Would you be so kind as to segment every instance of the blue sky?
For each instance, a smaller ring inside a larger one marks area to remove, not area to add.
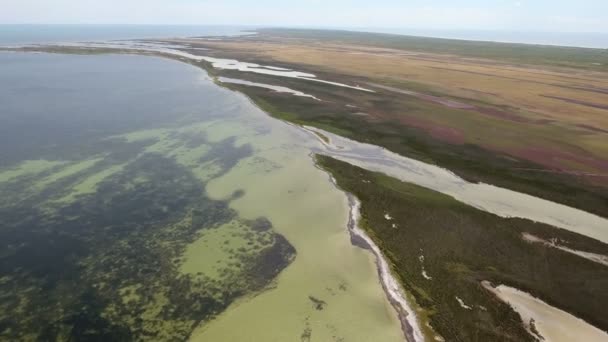
[[[471,29],[525,31],[582,32],[608,32],[608,0],[581,0],[577,1],[555,0],[361,0],[258,0],[254,1],[236,0],[69,0],[0,0],[0,23],[7,24],[27,23],[118,24],[208,24],[338,27],[367,27],[437,29]]]

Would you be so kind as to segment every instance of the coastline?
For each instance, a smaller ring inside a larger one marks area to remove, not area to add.
[[[380,249],[359,225],[360,217],[360,209],[361,203],[354,195],[347,192],[340,188],[332,175],[321,167],[315,162],[317,167],[327,173],[330,181],[334,187],[345,194],[348,200],[349,210],[349,216],[347,226],[352,245],[370,251],[375,257],[375,262],[379,280],[388,300],[397,313],[406,342],[421,342],[425,341],[424,335],[421,329],[415,311],[409,304],[402,287],[393,274],[389,265]]]
[[[352,244],[361,248],[370,250],[374,255],[376,259],[376,266],[379,279],[383,289],[390,303],[397,312],[406,340],[416,342],[425,340],[421,330],[414,311],[408,304],[402,288],[391,272],[390,266],[387,262],[382,253],[372,240],[358,225],[360,217],[360,203],[356,197],[340,189],[331,175],[329,175],[332,183],[342,192],[347,195],[350,210],[349,213],[348,228]],[[206,61],[201,61],[189,59],[185,56],[176,55],[162,51],[131,50],[125,52],[124,50],[115,52],[117,53],[138,54],[172,59],[190,64],[195,64],[190,62],[204,62],[204,65],[194,65],[203,68],[211,77],[213,82],[217,85],[234,91],[217,80],[209,70],[214,68],[213,63]],[[307,127],[291,123],[287,121],[279,119],[277,120],[289,125],[293,125],[313,133],[315,132],[307,129]],[[321,136],[316,136],[323,144],[328,145]],[[251,101],[255,105],[263,111],[252,99],[247,96]],[[268,113],[269,117],[274,117]],[[479,208],[487,211],[487,209]]]
[[[409,303],[399,282],[392,273],[391,269],[380,249],[366,233],[359,226],[361,202],[355,196],[349,193],[345,193],[348,199],[350,209],[349,216],[348,228],[352,244],[368,250],[375,256],[378,275],[382,286],[389,301],[397,313],[402,327],[406,340],[410,342],[423,342],[425,339],[419,324],[418,319],[413,309]],[[339,189],[333,177],[330,177],[332,183]]]

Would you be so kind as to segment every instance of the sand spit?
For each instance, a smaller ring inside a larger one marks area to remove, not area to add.
[[[539,243],[551,248],[555,248],[584,258],[594,262],[599,263],[603,265],[608,266],[608,256],[600,254],[582,251],[569,248],[560,244],[556,239],[546,240],[529,233],[522,233],[522,238],[526,241],[532,243]]]
[[[548,224],[585,235],[608,244],[608,220],[587,212],[528,195],[482,183],[469,183],[448,170],[399,155],[378,146],[361,143],[312,127],[304,127],[307,130],[331,139],[329,143],[322,142],[324,148],[316,151],[370,170],[383,172],[390,176],[450,195],[462,202],[503,217],[518,217]],[[371,90],[317,79],[315,75],[281,68],[242,62],[236,60],[224,59],[196,55],[173,48],[167,48],[160,44],[133,42],[85,44],[78,45],[84,47],[132,49],[134,53],[153,53],[181,57],[196,61],[205,61],[220,69],[229,69],[316,81],[366,91]]]
[[[360,214],[360,202],[353,195],[348,194],[350,209],[350,214],[348,226],[353,244],[371,251],[376,257],[377,270],[383,287],[390,302],[397,312],[407,341],[414,342],[421,342],[425,340],[421,329],[413,308],[409,305],[407,300],[399,283],[392,273],[390,267],[379,248],[375,244],[358,225]],[[331,181],[335,184],[333,177]]]
[[[235,70],[243,72],[249,72],[275,76],[293,78],[322,83],[342,87],[368,92],[375,92],[372,90],[364,88],[357,85],[355,86],[348,85],[341,83],[318,79],[315,74],[308,73],[291,70],[284,68],[269,66],[262,66],[258,64],[243,62],[232,59],[224,59],[205,56],[200,56],[174,49],[155,48],[150,52],[159,52],[181,57],[196,61],[205,61],[211,64],[215,69]]]
[[[517,217],[547,224],[581,234],[608,244],[608,219],[571,207],[529,195],[483,183],[471,183],[461,178],[449,170],[400,155],[375,145],[357,142],[329,132],[313,127],[304,127],[307,131],[316,133],[327,137],[329,142],[321,142],[317,148],[313,148],[313,152],[329,156],[369,170],[384,173],[392,177],[449,195],[461,202],[502,217]]]
[[[316,97],[312,95],[308,94],[295,90],[286,87],[273,85],[254,82],[239,79],[220,77],[218,79],[219,82],[224,83],[237,84],[250,86],[268,89],[281,93],[287,93],[291,94],[295,96],[311,98],[318,101],[322,101]]]
[[[296,71],[278,67],[266,66],[262,66],[258,64],[243,62],[232,59],[225,59],[203,56],[194,55],[186,52],[173,49],[155,49],[156,51],[186,58],[197,61],[205,61],[212,64],[213,67],[217,69],[234,70],[245,72],[249,72],[282,77],[294,78],[321,83],[368,92],[373,92],[375,91],[355,85],[357,86],[348,85],[341,83],[319,79],[314,74]]]
[[[42,51],[46,48],[54,48],[67,47],[80,48],[117,49],[117,52],[157,54],[184,58],[191,61],[199,62],[204,61],[211,64],[214,69],[235,70],[243,72],[249,72],[280,77],[295,78],[308,81],[312,81],[366,92],[375,92],[375,91],[356,85],[354,86],[326,80],[318,79],[315,74],[297,71],[281,67],[260,65],[260,64],[244,62],[233,59],[218,58],[207,56],[193,54],[182,50],[188,49],[192,50],[191,46],[172,44],[168,44],[140,41],[110,41],[106,42],[66,43],[51,45],[26,45],[18,47],[5,47],[8,49],[31,48],[33,47],[38,48]]]
[[[475,184],[465,181],[448,170],[398,155],[378,146],[356,142],[316,128],[307,128],[320,140],[319,134],[328,138],[328,142],[321,141],[321,148],[313,148],[313,152],[328,155],[340,160],[374,171],[384,172],[388,175],[450,195],[462,202],[503,217],[519,217],[549,224],[588,236],[608,244],[608,220],[589,213],[535,197],[486,184]],[[551,333],[557,330],[551,314],[563,320],[567,323],[560,323],[576,333],[576,337],[584,336],[586,341],[604,340],[608,338],[607,334],[583,321],[518,290],[502,286],[490,289],[501,298],[511,298],[510,302],[526,322],[534,318],[536,328],[546,339],[556,341],[581,340],[577,338],[564,339],[558,336],[553,340]],[[349,229],[353,242],[372,251],[376,257],[377,269],[384,289],[391,303],[399,314],[403,329],[409,341],[423,341],[424,339],[413,310],[408,304],[400,285],[390,272],[390,268],[379,249],[373,242],[357,225],[360,204],[354,197],[348,196],[351,206]],[[316,81],[366,91],[370,90],[337,83],[309,78],[315,75],[288,70],[278,70],[254,64],[194,55],[182,51],[152,48],[133,48],[133,53],[150,53],[175,56],[197,61],[205,61],[211,63],[214,67],[276,75]],[[524,317],[520,308],[531,312],[529,320]]]
[[[519,313],[526,327],[531,334],[547,342],[569,342],[574,341],[599,342],[608,340],[608,333],[605,332],[566,312],[551,306],[527,293],[514,288],[503,285],[493,287],[489,282],[485,281],[481,283],[485,288],[493,293],[500,299],[510,304],[513,309]]]

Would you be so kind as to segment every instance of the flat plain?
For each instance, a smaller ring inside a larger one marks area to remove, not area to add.
[[[91,291],[114,304],[102,306],[86,297],[70,300],[94,304],[84,322],[108,336],[213,339],[229,336],[238,341],[253,333],[268,339],[278,336],[273,327],[280,320],[288,336],[309,342],[313,337],[362,339],[361,332],[340,324],[322,322],[342,316],[370,326],[360,330],[384,340],[395,338],[395,314],[378,300],[376,309],[360,311],[347,309],[368,302],[338,301],[336,293],[353,295],[351,285],[379,296],[379,287],[369,255],[351,245],[325,269],[311,250],[324,246],[327,252],[346,243],[344,227],[345,201],[328,191],[324,171],[331,174],[338,188],[361,201],[361,227],[377,245],[403,287],[428,340],[471,341],[531,341],[539,339],[549,322],[528,317],[503,301],[497,292],[523,293],[576,321],[585,320],[584,329],[608,329],[602,305],[606,300],[608,246],[586,235],[526,219],[498,216],[435,191],[321,155],[315,157],[319,171],[303,155],[323,150],[305,145],[298,168],[277,178],[270,167],[272,181],[256,182],[242,162],[259,154],[258,145],[239,144],[236,135],[218,142],[208,137],[222,131],[212,124],[198,127],[187,114],[176,122],[110,136],[92,153],[68,158],[33,159],[0,171],[0,190],[25,204],[62,208],[74,225],[88,225],[99,231],[80,210],[99,215],[116,211],[110,228],[129,218],[112,193],[134,208],[152,199],[154,205],[142,213],[134,234],[117,237],[123,245],[145,240],[158,246],[159,256],[133,256],[119,247],[114,256],[94,250],[106,260],[125,263],[122,268],[111,268],[106,274],[130,281],[109,280],[120,296],[99,288]],[[292,123],[285,142],[304,133],[321,145],[335,147],[331,132],[356,141],[376,145],[401,155],[448,169],[467,181],[488,183],[608,217],[608,54],[607,50],[462,41],[337,31],[264,29],[252,36],[176,39],[151,42],[181,44],[180,51],[190,57],[164,51],[131,51],[113,48],[67,47],[33,47],[28,50],[61,53],[94,54],[118,53],[154,55],[178,60],[203,68],[216,84],[243,93],[270,116]],[[124,260],[141,262],[148,270],[160,260],[171,260],[160,273],[171,276],[150,280],[147,287],[133,284],[142,280],[124,276],[134,266]],[[27,212],[30,221],[60,232],[65,220],[48,212]],[[341,280],[321,291],[310,291],[312,280],[350,268],[348,282]],[[292,201],[274,194],[286,180],[307,184],[307,190],[286,192],[300,196]],[[27,289],[24,285],[16,300],[6,305],[19,308],[21,322],[28,322]],[[24,225],[7,195],[1,205],[13,218],[4,225],[14,231]],[[63,335],[73,320],[53,323],[41,336]],[[286,307],[303,304],[309,308],[305,317],[282,315]],[[322,215],[301,214],[300,198],[307,198]],[[256,294],[251,301],[230,305],[244,293]],[[272,70],[315,76],[276,77]],[[94,198],[105,198],[100,214],[92,207]],[[91,259],[83,266],[92,271],[104,266]],[[129,145],[133,155],[121,156],[115,149]],[[235,59],[218,68],[213,58]],[[15,151],[5,150],[4,160],[20,157]],[[313,277],[302,271],[303,264],[319,273]],[[314,226],[317,235],[301,238]],[[143,311],[144,321],[129,320]],[[98,322],[99,311],[111,319]],[[312,126],[327,132],[314,131],[297,126]],[[231,179],[231,187],[214,178]],[[271,307],[272,315],[256,315]],[[99,279],[87,276],[93,288]],[[269,201],[252,200],[251,193]],[[209,196],[217,187],[222,196]],[[383,318],[373,323],[366,315]],[[127,326],[108,325],[123,320]],[[13,278],[1,278],[3,287]],[[278,284],[272,291],[257,292]],[[180,187],[170,184],[174,176]],[[174,215],[166,218],[167,207]]]
[[[224,70],[214,71],[217,75],[234,76],[252,81],[288,87],[315,96],[323,101],[315,102],[242,85],[228,85],[248,95],[260,106],[279,118],[318,127],[361,141],[383,146],[395,152],[443,166],[470,180],[481,181],[514,189],[604,215],[608,214],[608,115],[608,54],[606,50],[443,40],[374,34],[322,31],[273,29],[260,31],[259,35],[217,40],[178,40],[194,48],[209,48],[206,54],[266,65],[274,65],[312,73],[325,79],[366,88],[375,92],[354,92],[335,86],[265,75]]]

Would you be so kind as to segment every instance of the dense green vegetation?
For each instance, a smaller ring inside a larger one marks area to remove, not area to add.
[[[571,247],[608,255],[608,246],[597,241],[577,234],[527,220],[502,218],[465,205],[448,196],[377,173],[371,172],[319,154],[316,161],[334,176],[339,187],[356,196],[361,202],[361,225],[380,247],[393,266],[406,290],[414,296],[417,302],[429,315],[431,324],[437,332],[453,341],[530,341],[535,340],[525,330],[518,315],[481,286],[480,281],[487,280],[495,284],[504,284],[524,290],[603,329],[608,329],[608,320],[604,312],[608,296],[605,290],[608,279],[608,270],[605,266],[553,248],[526,242],[522,239],[522,233],[526,232],[549,239],[556,238],[568,242]],[[456,298],[462,299],[471,309],[463,308]]]
[[[359,141],[379,145],[399,154],[444,167],[471,181],[480,181],[515,190],[575,207],[604,216],[608,214],[608,189],[584,182],[579,178],[564,174],[518,172],[517,169],[544,169],[542,166],[526,161],[487,150],[473,144],[453,144],[442,141],[419,129],[400,124],[396,124],[393,117],[384,118],[376,116],[372,118],[366,113],[360,113],[370,108],[374,113],[391,112],[401,112],[403,117],[421,115],[429,113],[455,118],[463,114],[458,110],[432,104],[409,97],[397,97],[389,93],[376,93],[354,92],[350,89],[293,79],[281,79],[280,84],[321,98],[324,102],[319,102],[286,94],[270,92],[266,89],[232,84],[222,84],[246,94],[260,107],[274,117],[298,124],[313,126]],[[234,71],[220,71],[223,76],[244,78],[254,82],[277,84],[277,78],[254,74],[238,74]],[[347,83],[357,83],[358,79],[349,79]],[[346,107],[346,103],[357,107]]]
[[[448,39],[410,36],[391,34],[330,30],[286,29],[261,29],[260,32],[269,36],[278,37],[326,41],[405,50],[457,55],[461,56],[494,59],[510,62],[572,67],[604,71],[608,70],[608,49],[599,49],[507,43],[501,43]]]

